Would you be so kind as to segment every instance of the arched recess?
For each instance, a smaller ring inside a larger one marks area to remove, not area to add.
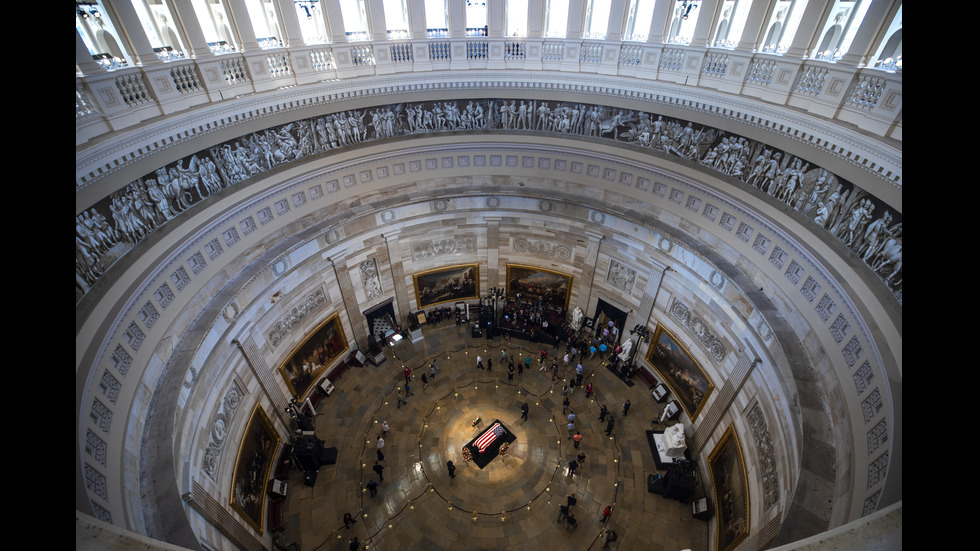
[[[175,303],[180,314],[166,313],[150,338],[156,351],[141,375],[151,395],[133,403],[140,411],[126,440],[139,441],[140,494],[154,498],[143,519],[133,522],[152,535],[167,539],[176,532],[194,538],[182,515],[159,514],[159,507],[179,508],[194,466],[180,464],[188,448],[180,440],[169,450],[151,435],[171,434],[188,419],[185,384],[191,371],[222,363],[203,352],[235,298],[248,296],[233,306],[239,319],[260,320],[276,278],[274,266],[282,258],[306,248],[328,260],[359,252],[346,244],[366,236],[385,236],[379,225],[395,225],[385,211],[418,209],[444,199],[514,198],[532,206],[493,207],[494,215],[520,218],[542,213],[541,200],[569,206],[564,216],[581,224],[622,220],[623,226],[609,232],[611,242],[635,243],[655,232],[684,246],[685,285],[693,289],[713,282],[690,266],[709,265],[733,284],[716,297],[730,313],[741,314],[745,321],[764,320],[773,334],[766,360],[772,364],[764,379],[797,402],[793,430],[799,457],[812,458],[815,446],[836,466],[832,474],[788,471],[805,480],[809,491],[815,482],[833,499],[833,507],[817,512],[790,488],[781,508],[787,525],[794,514],[821,516],[828,527],[855,516],[862,486],[851,486],[857,445],[863,436],[851,429],[828,435],[825,427],[851,427],[857,405],[830,356],[835,346],[819,321],[800,329],[801,319],[786,314],[810,305],[798,298],[800,283],[787,284],[768,256],[747,254],[755,242],[742,240],[741,225],[719,231],[719,218],[728,210],[733,223],[749,221],[772,232],[834,287],[872,348],[880,348],[874,336],[892,339],[890,328],[877,326],[872,315],[888,308],[860,296],[883,296],[874,279],[858,265],[847,263],[848,251],[812,232],[790,213],[750,190],[738,189],[691,164],[656,161],[630,150],[567,139],[516,137],[441,137],[370,145],[323,160],[292,167],[223,192],[140,246],[116,271],[124,274],[98,292],[111,298],[92,306],[110,314],[94,334],[105,339],[102,350],[88,350],[92,356],[102,355],[158,281],[166,280],[189,252],[257,210],[288,205],[228,253],[213,258]],[[900,352],[887,347],[880,360],[882,372],[896,369]],[[811,411],[826,424],[810,431]],[[719,210],[713,219],[704,214],[711,201]],[[310,207],[299,204],[296,192],[306,192]],[[459,212],[485,211],[471,203]],[[415,218],[424,222],[434,215],[424,211]],[[319,204],[310,192],[320,184]],[[833,405],[838,393],[849,399]],[[689,197],[702,199],[695,210]],[[250,328],[238,326],[234,338]],[[811,331],[819,335],[809,339],[800,336]],[[558,160],[566,167],[558,175]],[[625,186],[623,174],[633,176]],[[803,343],[819,347],[805,350]]]

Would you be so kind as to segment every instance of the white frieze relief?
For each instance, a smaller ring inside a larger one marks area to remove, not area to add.
[[[727,348],[721,340],[711,332],[706,322],[701,318],[697,316],[685,305],[681,303],[678,299],[675,298],[669,309],[670,314],[694,335],[703,348],[716,363],[721,363],[727,354]]]
[[[760,405],[757,401],[748,413],[748,419],[753,437],[756,444],[763,484],[763,506],[766,511],[778,503],[779,489],[779,479],[773,442],[765,417]]]
[[[412,256],[414,261],[419,261],[443,255],[460,254],[466,254],[475,252],[475,238],[471,236],[438,240],[427,240],[412,244]]]
[[[564,260],[570,260],[572,255],[572,251],[570,247],[557,243],[540,240],[532,240],[524,238],[515,238],[513,242],[513,248],[515,252],[524,255],[536,256],[546,258],[556,258]]]
[[[220,455],[224,445],[227,431],[242,400],[244,393],[236,381],[226,393],[222,401],[221,408],[212,424],[209,442],[205,450],[202,467],[204,471],[210,478],[214,479],[219,463]]]
[[[368,300],[373,300],[378,298],[383,295],[383,290],[377,262],[375,257],[359,263],[359,270],[363,286]]]
[[[147,173],[76,215],[76,302],[115,263],[160,226],[226,188],[235,186],[272,170],[328,152],[380,139],[421,134],[474,130],[508,132],[536,131],[623,143],[697,163],[700,169],[730,177],[735,186],[760,190],[795,211],[856,253],[901,300],[903,253],[902,215],[859,187],[812,162],[753,139],[716,128],[654,113],[621,110],[603,105],[525,100],[523,108],[513,100],[489,99],[461,101],[450,100],[377,105],[370,109],[326,114],[252,132],[193,153]],[[325,185],[327,195],[374,182],[370,170],[342,174]],[[490,154],[489,166],[528,167],[550,164],[551,159]],[[614,181],[616,169],[574,161],[568,168],[571,173]],[[424,159],[424,171],[449,170],[457,165],[452,157]],[[289,213],[288,199],[281,200],[274,212],[259,215],[263,225]],[[452,200],[431,201],[432,213],[453,210]],[[652,195],[665,198],[668,190],[663,182],[653,182]],[[537,209],[548,214],[556,207],[552,200],[541,199]],[[606,213],[592,211],[590,221],[604,225]],[[408,164],[409,172],[422,172],[423,162],[415,159]],[[619,182],[625,186],[634,181],[633,173],[621,173]],[[644,189],[652,182],[637,174],[636,189]],[[306,195],[293,197],[294,209],[306,203]],[[474,166],[487,164],[483,154],[472,157]],[[567,163],[554,160],[555,171],[564,172]],[[669,199],[680,204],[680,190],[673,190]],[[394,165],[391,172],[398,175],[405,167]]]
[[[606,279],[606,283],[619,290],[627,294],[631,294],[636,278],[636,270],[613,259],[610,263]]]
[[[327,303],[327,295],[325,290],[321,287],[310,292],[299,305],[292,307],[287,314],[280,319],[268,332],[267,337],[271,345],[275,347],[282,343],[295,327],[299,325],[311,314],[319,309]]]

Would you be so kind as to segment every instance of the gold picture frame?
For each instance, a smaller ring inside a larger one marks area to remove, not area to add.
[[[440,268],[414,274],[413,278],[417,309],[423,309],[442,303],[479,298],[479,264],[467,264]]]
[[[671,390],[692,421],[698,416],[708,397],[715,388],[703,369],[686,348],[671,332],[659,323],[650,343],[646,358],[648,364],[659,373],[664,382]]]
[[[239,447],[232,482],[230,505],[247,523],[261,535],[264,528],[264,516],[267,484],[276,452],[281,438],[275,430],[271,421],[259,404],[255,405]]]
[[[329,317],[304,339],[302,343],[294,349],[279,368],[279,372],[284,379],[292,395],[298,399],[303,398],[329,366],[348,350],[348,342],[339,318],[339,314],[335,313]]]
[[[541,299],[552,306],[560,306],[567,311],[570,299],[573,279],[572,275],[534,266],[515,264],[506,264],[506,298],[515,299],[518,293],[533,300]]]
[[[730,551],[747,537],[749,528],[749,497],[746,471],[738,436],[732,425],[726,431],[707,459],[707,463],[713,487],[717,514],[716,533],[716,550],[721,551]]]

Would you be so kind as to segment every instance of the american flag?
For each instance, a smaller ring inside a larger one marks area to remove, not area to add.
[[[474,442],[474,446],[478,448],[479,452],[483,453],[487,447],[493,443],[497,438],[505,433],[505,430],[500,423],[496,423],[488,429],[481,437]]]

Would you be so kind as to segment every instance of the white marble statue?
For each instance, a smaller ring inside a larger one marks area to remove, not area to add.
[[[631,339],[627,339],[623,345],[622,350],[618,356],[619,359],[624,362],[628,361],[630,358],[630,352],[633,345],[633,341]]]
[[[686,449],[686,439],[682,423],[678,423],[667,428],[664,433],[661,441],[664,448],[664,454],[669,457],[674,458],[682,458]]]
[[[571,324],[572,330],[578,331],[581,327],[583,323],[583,319],[584,315],[582,311],[578,306],[573,312],[573,316]]]

